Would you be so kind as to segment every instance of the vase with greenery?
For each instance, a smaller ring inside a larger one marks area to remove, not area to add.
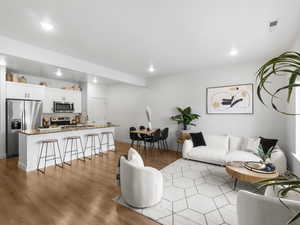
[[[271,157],[271,156],[273,149],[274,148],[271,148],[267,151],[265,152],[260,144],[259,147],[257,149],[257,153],[254,154],[257,155],[261,160],[261,162],[265,164],[268,163]]]
[[[272,108],[276,111],[286,115],[298,115],[295,113],[287,112],[284,110],[278,108],[275,102],[275,99],[278,98],[280,93],[287,90],[287,101],[289,104],[294,89],[300,86],[300,83],[297,82],[297,79],[300,75],[300,53],[296,52],[288,51],[268,61],[263,65],[259,69],[257,73],[257,79],[258,83],[257,90],[257,94],[260,101],[264,104],[266,104],[262,96],[262,92],[270,96]],[[289,192],[294,192],[300,195],[300,178],[293,174],[289,174],[288,176],[281,176],[277,178],[263,180],[258,183],[264,184],[260,188],[264,188],[268,186],[279,187],[278,196],[280,198],[286,197]],[[279,76],[287,78],[287,83],[288,84],[276,89],[275,91],[271,91],[267,86],[271,83],[271,80]],[[295,215],[286,223],[288,224],[300,220],[300,212],[295,212]]]
[[[185,108],[176,107],[177,110],[180,114],[173,116],[170,117],[171,120],[175,121],[179,124],[183,124],[184,130],[187,130],[187,128],[189,125],[192,126],[196,126],[196,124],[192,123],[195,119],[196,120],[200,118],[200,115],[195,113],[192,113],[192,110],[190,106]]]

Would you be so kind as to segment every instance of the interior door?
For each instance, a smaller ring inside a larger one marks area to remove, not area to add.
[[[41,124],[42,110],[42,102],[40,101],[25,101],[24,108],[25,111],[24,116],[24,129],[26,130],[30,130],[38,128]]]
[[[96,123],[104,123],[106,122],[107,106],[107,100],[104,98],[89,98],[88,101],[88,111],[89,121]]]
[[[24,101],[22,100],[7,100],[6,105],[6,143],[7,141],[6,147],[6,151],[7,157],[11,157],[19,155],[18,154],[18,132],[25,128],[23,127],[24,107]]]

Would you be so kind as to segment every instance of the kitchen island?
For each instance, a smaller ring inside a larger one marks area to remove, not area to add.
[[[36,170],[41,149],[41,141],[49,139],[57,139],[59,144],[60,150],[62,157],[65,148],[66,142],[65,138],[72,136],[80,136],[83,144],[83,148],[85,147],[86,139],[86,135],[93,133],[97,133],[101,135],[101,133],[106,132],[111,132],[115,133],[115,125],[106,125],[94,124],[92,125],[68,126],[54,129],[52,128],[44,129],[26,130],[19,132],[19,156],[18,167],[26,171],[27,172],[31,171]],[[102,143],[107,143],[107,140],[111,146],[114,142],[113,138],[110,136],[108,141],[105,135]],[[115,151],[115,148],[112,146],[108,149],[106,144],[102,145],[102,152],[110,150]],[[87,149],[84,156],[88,156],[92,155],[90,148]],[[46,167],[54,165],[54,160],[46,162]],[[66,161],[70,161],[70,154],[67,154],[65,160]],[[70,143],[68,146],[68,151],[71,148]],[[78,156],[83,158],[83,153]],[[53,151],[51,147],[49,147],[49,151]],[[98,141],[96,141],[96,145],[98,145]],[[90,144],[90,139],[89,141],[88,147]],[[77,147],[81,148],[80,145]],[[75,158],[73,155],[73,159]]]

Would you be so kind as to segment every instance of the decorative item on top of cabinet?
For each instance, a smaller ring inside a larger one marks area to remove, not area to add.
[[[8,81],[12,82],[13,80],[13,73],[9,72],[7,72],[6,75],[6,81]]]
[[[27,81],[25,77],[23,76],[22,76],[18,78],[18,81],[21,83],[27,83]]]
[[[39,85],[43,86],[48,87],[48,83],[46,82],[40,82]]]

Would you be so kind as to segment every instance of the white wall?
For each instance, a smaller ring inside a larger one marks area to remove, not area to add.
[[[129,137],[128,130],[130,126],[138,126],[142,124],[146,125],[145,107],[149,104],[153,113],[153,127],[157,127],[161,128],[170,127],[170,134],[169,143],[172,148],[176,150],[176,145],[175,140],[178,128],[177,124],[169,119],[170,116],[176,114],[175,107],[178,106],[182,107],[191,106],[194,112],[200,113],[201,117],[197,124],[197,129],[205,132],[217,134],[229,134],[243,136],[255,136],[259,135],[271,138],[279,138],[281,147],[286,147],[285,136],[285,118],[281,115],[266,107],[261,104],[254,93],[254,115],[210,115],[206,114],[206,88],[209,87],[249,83],[255,83],[255,74],[261,62],[256,63],[235,65],[222,68],[210,69],[204,69],[194,74],[152,78],[148,81],[148,88],[137,87],[121,84],[110,87],[109,94],[108,119],[121,126],[116,133],[118,140],[129,141]]]
[[[286,125],[287,147],[287,155],[289,159],[289,166],[293,172],[300,176],[300,156],[298,153],[298,157],[295,157],[296,150],[299,154],[300,150],[299,148],[300,146],[296,145],[297,136],[300,135],[300,131],[298,126],[298,130],[296,133],[296,123],[300,125],[300,115],[296,116],[290,116],[286,117]],[[299,87],[296,91],[296,96],[294,95],[292,100],[290,104],[288,105],[287,109],[295,113],[300,113],[300,107],[298,103],[296,108],[296,100],[299,104],[300,98],[300,92]],[[295,41],[293,46],[291,50],[297,51],[300,52],[300,33]]]
[[[91,122],[96,122],[100,123],[107,122],[107,106],[108,90],[108,86],[103,84],[84,83],[80,86],[82,86],[82,111],[87,113]]]

